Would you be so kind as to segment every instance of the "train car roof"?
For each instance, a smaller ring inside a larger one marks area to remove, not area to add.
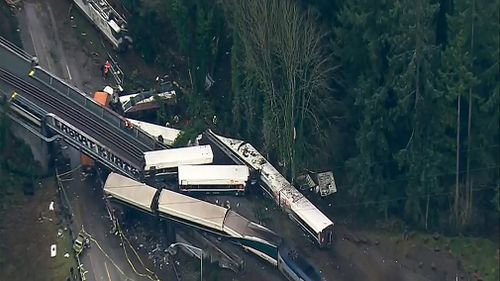
[[[283,260],[294,273],[305,278],[309,281],[320,281],[321,277],[317,270],[301,255],[294,249],[290,248],[286,243],[282,243],[279,248],[280,254]]]
[[[114,20],[109,20],[108,22],[109,26],[113,29],[114,32],[118,33],[122,30],[121,29],[118,25]]]
[[[240,236],[244,238],[256,238],[267,242],[277,247],[278,247],[283,239],[271,230],[261,225],[255,223],[251,221],[239,214],[233,211],[229,210],[224,221],[224,231],[234,236]]]
[[[154,151],[144,152],[145,166],[145,170],[148,170],[152,168],[159,169],[173,168],[181,165],[200,164],[209,164],[213,162],[213,153],[211,147],[208,145],[201,146],[196,146],[176,148]]]
[[[223,223],[228,209],[200,200],[168,190],[162,190],[159,197],[158,204],[158,211],[166,215],[196,223],[203,226],[220,231],[223,231]]]
[[[249,168],[245,165],[183,165],[178,167],[178,181],[180,185],[186,183],[192,185],[243,185],[248,181],[249,175]]]
[[[319,232],[328,227],[329,226],[333,226],[333,222],[324,214],[311,203],[307,198],[304,197],[299,200],[291,204],[291,208],[302,220],[307,221],[314,231]]]
[[[180,133],[181,131],[176,129],[158,125],[150,123],[132,119],[127,119],[142,130],[144,131],[151,136],[157,139],[160,134],[163,138],[164,145],[165,144],[171,146]]]
[[[317,233],[334,223],[325,215],[301,193],[293,186],[270,164],[267,163],[262,166],[262,173],[265,174],[272,187],[276,188],[275,192],[279,192],[280,196],[288,198],[291,210],[300,218],[308,223],[309,226]]]
[[[302,194],[281,175],[260,153],[250,144],[240,140],[224,137],[214,134],[219,140],[227,145],[241,156],[243,160],[255,169],[261,171],[267,181],[266,183],[274,194],[280,194],[281,197],[285,197],[290,203],[290,207],[294,213],[307,223],[315,232],[319,232],[330,225],[334,223],[327,217]]]
[[[156,192],[156,189],[145,184],[141,183],[129,178],[113,172],[109,174],[104,185],[104,192],[108,195],[134,206],[151,212],[151,203]]]
[[[265,158],[260,155],[261,154],[249,144],[241,140],[225,137],[216,134],[212,132],[213,135],[217,138],[223,143],[229,147],[234,151],[238,153],[243,160],[254,169],[259,170],[262,164],[266,162]],[[248,150],[243,153],[244,147],[249,146],[254,149],[254,151]]]

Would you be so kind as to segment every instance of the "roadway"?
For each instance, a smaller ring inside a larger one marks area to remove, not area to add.
[[[88,271],[86,275],[88,281],[132,280],[141,281],[152,280],[156,280],[153,275],[143,276],[138,275],[138,273],[147,275],[147,271],[141,264],[127,243],[122,243],[120,237],[114,234],[111,220],[104,199],[100,181],[94,177],[86,177],[82,175],[80,170],[76,169],[73,173],[61,177],[65,192],[69,201],[74,214],[73,221],[73,230],[76,236],[82,225],[85,231],[92,236],[90,248],[84,250],[80,256],[84,269]],[[69,148],[63,153],[72,161],[72,167],[79,165],[79,151]],[[148,268],[151,267],[147,260],[143,260]]]

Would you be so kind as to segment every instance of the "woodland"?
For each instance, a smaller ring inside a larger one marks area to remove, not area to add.
[[[245,0],[174,0],[162,1],[122,0],[129,17],[129,31],[135,40],[134,47],[147,62],[169,71],[174,67],[185,83],[186,113],[198,130],[204,129],[203,121],[218,116],[217,131],[244,139],[255,145],[292,181],[306,170],[332,170],[336,176],[339,193],[321,200],[320,204],[332,203],[339,212],[348,212],[367,219],[400,219],[414,228],[458,232],[492,233],[498,227],[500,171],[499,158],[499,105],[499,0]],[[158,113],[159,123],[169,119],[168,107]],[[207,74],[216,82],[211,88],[206,87]]]

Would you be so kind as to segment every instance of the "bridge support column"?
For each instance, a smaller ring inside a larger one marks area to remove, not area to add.
[[[32,154],[34,158],[40,165],[41,171],[38,171],[38,174],[47,174],[49,171],[50,161],[48,145],[46,142],[16,122],[10,122],[11,131],[18,139],[22,140],[31,148]]]
[[[166,235],[167,243],[169,245],[176,242],[176,232],[174,222],[171,221],[167,219],[163,219],[163,227]]]

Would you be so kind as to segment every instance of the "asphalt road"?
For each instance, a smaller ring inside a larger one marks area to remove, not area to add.
[[[67,196],[71,203],[71,207],[75,215],[73,224],[75,235],[83,225],[84,230],[92,236],[91,247],[84,250],[80,257],[85,269],[90,272],[86,275],[89,280],[151,280],[150,278],[139,276],[130,265],[121,243],[121,239],[112,233],[112,224],[105,203],[104,197],[100,183],[93,178],[88,178],[83,176],[79,168],[70,175],[65,176],[64,184]],[[79,152],[69,147],[64,153],[72,160],[72,167],[77,167],[79,164]],[[131,262],[139,273],[143,274],[147,272],[137,260],[130,249],[126,248]]]

